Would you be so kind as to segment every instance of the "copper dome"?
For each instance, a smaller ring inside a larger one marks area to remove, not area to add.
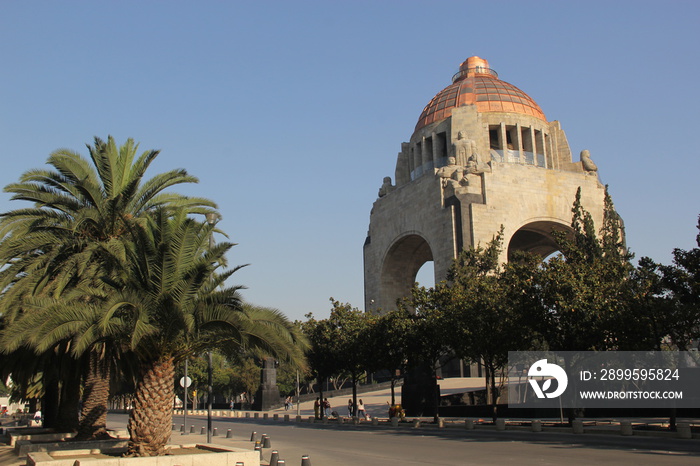
[[[438,93],[425,107],[416,125],[416,131],[432,123],[440,121],[450,117],[454,108],[465,105],[476,105],[477,112],[500,112],[519,113],[532,116],[546,121],[546,117],[535,101],[525,93],[516,87],[499,79],[497,73],[489,68],[488,61],[475,56],[469,58],[460,65],[460,70],[453,78],[453,83]]]

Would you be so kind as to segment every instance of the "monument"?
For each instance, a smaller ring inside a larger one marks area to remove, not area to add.
[[[275,359],[270,357],[263,358],[263,367],[261,371],[261,382],[254,399],[252,409],[258,411],[266,411],[280,406],[282,402],[277,384],[277,369]]]
[[[544,258],[559,249],[551,234],[553,229],[570,230],[571,210],[576,192],[580,187],[582,206],[590,212],[597,227],[602,224],[605,187],[599,182],[598,171],[588,150],[581,151],[580,160],[574,160],[565,134],[558,121],[548,121],[538,104],[524,92],[499,78],[486,60],[473,56],[463,62],[449,85],[437,94],[423,109],[409,142],[402,143],[397,159],[393,185],[390,177],[385,177],[370,215],[369,229],[364,246],[365,311],[371,312],[395,310],[397,300],[409,295],[419,270],[427,261],[433,261],[435,282],[443,280],[453,260],[461,249],[488,243],[503,225],[504,231],[504,248],[500,262],[505,262],[513,251],[522,250],[538,254]]]

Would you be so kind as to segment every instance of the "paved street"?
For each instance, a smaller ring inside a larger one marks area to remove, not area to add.
[[[509,431],[503,432],[455,429],[394,429],[387,427],[325,425],[242,418],[214,419],[214,424],[220,435],[214,438],[215,443],[227,444],[226,431],[230,428],[236,442],[249,440],[252,431],[269,434],[272,441],[272,449],[277,449],[287,465],[299,465],[303,454],[309,455],[313,466],[340,466],[363,465],[393,466],[418,465],[498,465],[516,463],[526,465],[553,465],[562,466],[590,464],[685,465],[700,463],[700,442],[696,440],[662,439],[647,437],[624,437],[616,435],[582,435]],[[206,416],[188,416],[188,425],[195,425],[195,435],[183,435],[174,431],[172,443],[189,443],[206,441],[206,436],[199,435],[201,426],[206,426]],[[109,428],[122,429],[126,427],[127,415],[109,414]],[[181,415],[173,420],[178,427],[182,422]],[[265,449],[264,456],[268,460],[271,449]]]

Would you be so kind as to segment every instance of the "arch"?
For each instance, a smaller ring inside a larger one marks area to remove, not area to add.
[[[410,295],[418,272],[425,263],[433,260],[433,254],[429,244],[425,238],[417,233],[413,232],[399,238],[389,247],[382,263],[380,279],[380,295],[381,303],[377,303],[385,310],[394,309],[398,300]]]
[[[561,221],[552,219],[532,221],[521,226],[511,237],[507,247],[507,254],[508,260],[512,260],[512,256],[515,251],[522,251],[537,254],[543,259],[560,249],[552,234],[552,230],[571,232],[571,227]]]

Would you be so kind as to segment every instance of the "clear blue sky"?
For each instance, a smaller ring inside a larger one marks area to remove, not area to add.
[[[224,217],[220,225],[238,244],[230,257],[231,264],[252,264],[235,274],[235,282],[249,287],[243,295],[253,303],[279,308],[294,320],[308,312],[327,316],[330,296],[363,308],[362,247],[368,227],[370,211],[383,177],[392,176],[401,142],[408,141],[424,105],[447,84],[461,61],[474,54],[487,59],[502,79],[522,89],[537,101],[549,120],[560,120],[574,154],[588,148],[627,226],[628,244],[636,254],[669,264],[673,247],[693,248],[700,205],[700,143],[693,138],[700,133],[700,26],[700,1],[477,2],[461,1],[189,1],[0,1],[0,186],[15,181],[24,170],[42,166],[51,151],[64,147],[83,152],[94,136],[113,135],[120,143],[131,136],[145,149],[163,150],[153,173],[181,166],[200,178],[200,184],[182,191],[216,200]],[[19,206],[0,193],[0,212]]]

